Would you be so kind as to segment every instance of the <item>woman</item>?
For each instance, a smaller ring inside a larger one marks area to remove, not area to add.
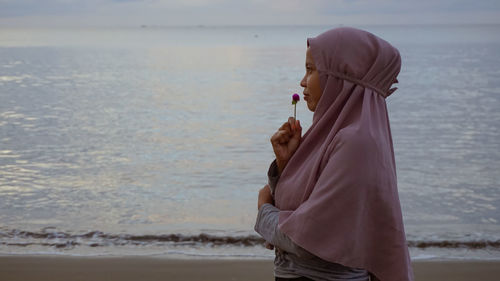
[[[413,272],[407,247],[396,181],[396,169],[391,135],[385,99],[397,89],[390,86],[396,82],[402,64],[398,50],[385,41],[368,32],[353,28],[344,27],[329,30],[316,37],[307,39],[306,64],[306,73],[300,84],[304,89],[304,98],[309,109],[314,112],[312,125],[303,137],[300,122],[291,118],[272,136],[271,141],[276,157],[269,170],[269,184],[260,189],[258,203],[259,211],[255,228],[266,240],[270,249],[275,246],[275,280],[360,280],[400,281],[413,280]]]

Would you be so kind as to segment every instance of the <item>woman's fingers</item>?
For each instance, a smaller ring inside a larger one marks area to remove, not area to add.
[[[282,144],[287,143],[290,139],[291,138],[288,132],[286,131],[279,131],[278,134],[278,140],[280,144]]]
[[[258,204],[257,208],[260,209],[262,205],[266,203],[273,204],[274,204],[274,199],[273,199],[269,185],[265,185],[264,187],[259,190],[258,199]]]
[[[283,130],[287,131],[292,137],[296,132],[296,130],[301,129],[300,122],[299,120],[295,120],[293,117],[289,117],[287,122],[283,123],[283,124],[279,129],[279,130]]]
[[[295,121],[295,125],[296,127],[295,132],[293,137],[296,138],[300,138],[302,133],[302,128],[300,124],[300,121],[298,120]]]
[[[291,117],[288,122],[286,122],[282,125],[278,131],[274,133],[270,140],[275,154],[279,170],[282,171],[288,161],[297,149],[301,141],[302,128],[299,121]],[[292,132],[292,126],[293,125],[294,129]]]
[[[293,138],[293,134],[290,129],[279,129],[271,138],[271,142],[276,142],[276,141],[280,143],[288,142],[288,141],[292,136]]]
[[[287,129],[291,130],[290,124],[289,122],[285,122],[279,129],[280,130],[289,130]]]
[[[288,123],[291,129],[292,133],[294,133],[296,128],[295,119],[293,117],[289,117],[288,119]]]
[[[289,143],[289,142],[292,138],[294,139],[301,138],[302,127],[300,125],[300,121],[296,120],[292,117],[290,117],[288,121],[283,124],[280,128],[271,138],[271,142],[275,145],[281,145]]]

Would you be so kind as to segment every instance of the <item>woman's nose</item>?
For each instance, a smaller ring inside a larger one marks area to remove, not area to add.
[[[306,77],[304,76],[300,83],[301,86],[305,88],[307,86],[306,81]]]

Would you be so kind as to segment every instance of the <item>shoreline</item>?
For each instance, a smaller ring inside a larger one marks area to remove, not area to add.
[[[43,281],[74,280],[118,280],[122,281],[133,280],[185,280],[189,281],[206,280],[273,280],[273,261],[266,259],[174,259],[163,257],[139,256],[113,256],[83,257],[52,255],[5,255],[0,257],[0,280],[39,280]],[[434,260],[412,261],[416,281],[436,281],[447,280],[462,281],[475,280],[490,281],[497,280],[500,273],[500,260]]]

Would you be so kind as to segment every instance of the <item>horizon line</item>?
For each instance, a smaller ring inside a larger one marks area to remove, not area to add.
[[[24,28],[217,28],[240,27],[314,27],[337,26],[401,26],[399,27],[408,26],[483,26],[487,25],[491,26],[500,25],[500,23],[477,22],[475,23],[354,23],[346,24],[342,23],[320,24],[169,24],[165,25],[155,24],[145,24],[123,25],[49,25],[45,26],[35,25],[24,25],[22,24],[18,25],[0,24],[0,28],[17,28],[15,27]]]

